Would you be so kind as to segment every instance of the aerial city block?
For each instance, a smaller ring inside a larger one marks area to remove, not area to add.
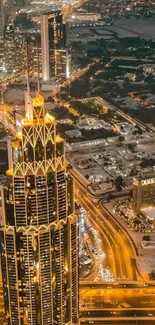
[[[155,34],[155,2],[146,0],[0,0],[0,325],[155,325]]]

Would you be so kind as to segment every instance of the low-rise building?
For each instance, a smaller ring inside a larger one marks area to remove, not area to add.
[[[65,134],[71,138],[77,137],[75,138],[77,138],[82,136],[81,132],[78,130],[72,129],[74,130],[71,130],[65,131]]]
[[[143,70],[145,74],[152,74],[154,77],[155,73],[155,64],[146,64],[143,66]]]

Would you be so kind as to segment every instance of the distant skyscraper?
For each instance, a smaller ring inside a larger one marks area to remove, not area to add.
[[[50,70],[49,53],[49,37],[48,20],[48,15],[42,15],[41,18],[41,41],[42,59],[42,76],[45,81],[50,79]]]
[[[70,56],[68,53],[68,25],[63,23],[63,17],[61,11],[57,11],[45,14],[41,16],[41,37],[42,59],[42,74],[44,80],[49,80],[51,76],[64,77],[69,78],[70,68],[69,66],[70,62]]]
[[[42,96],[38,95],[32,99],[27,93],[26,100],[26,116],[21,121],[21,130],[17,134],[17,138],[9,146],[9,169],[7,173],[7,186],[2,192],[2,201],[4,220],[2,240],[2,267],[5,309],[9,325],[31,325],[78,324],[78,245],[77,222],[74,207],[73,181],[67,171],[67,166],[64,153],[64,140],[56,135],[55,124],[55,118],[44,111],[44,101]]]
[[[5,27],[4,32],[4,55],[5,69],[7,73],[12,73],[16,71],[16,45],[14,35],[14,27],[11,20],[10,20]]]

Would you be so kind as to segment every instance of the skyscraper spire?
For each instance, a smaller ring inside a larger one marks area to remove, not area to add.
[[[10,325],[66,325],[78,324],[78,242],[77,223],[76,216],[74,212],[74,196],[73,179],[69,176],[65,160],[64,147],[64,140],[56,135],[55,124],[55,118],[48,113],[45,114],[44,105],[44,99],[39,93],[36,97],[31,99],[32,104],[31,117],[27,115],[21,120],[21,132],[17,134],[17,138],[10,147],[9,158],[13,160],[9,162],[10,169],[6,172],[7,178],[7,185],[4,189],[2,195],[2,207],[4,223],[2,234],[2,244],[1,248],[2,256],[2,266],[3,282],[5,305],[5,311]]]
[[[39,58],[39,49],[38,40],[37,43],[37,84],[38,88],[37,86],[38,90],[38,93],[40,93],[40,73]]]
[[[26,62],[27,76],[27,91],[30,95],[30,89],[29,74],[29,55],[28,42],[26,44]]]

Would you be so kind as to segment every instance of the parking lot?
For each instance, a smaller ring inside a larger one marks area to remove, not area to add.
[[[125,198],[127,199],[119,200],[114,204],[113,212],[120,216],[125,222],[129,225],[130,229],[136,232],[151,232],[155,231],[154,224],[154,220],[151,220],[146,216],[142,214],[138,216],[135,213],[132,208],[132,202],[131,198]]]

